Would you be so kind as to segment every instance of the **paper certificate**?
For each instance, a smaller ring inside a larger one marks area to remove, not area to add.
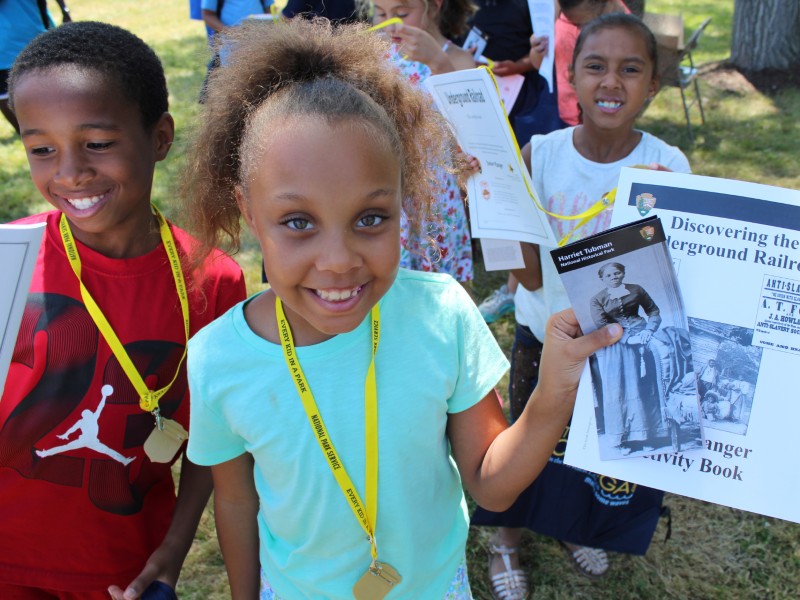
[[[547,36],[549,42],[548,49],[539,68],[539,73],[546,81],[548,85],[548,92],[553,93],[554,62],[555,40],[555,0],[528,0],[528,4],[531,16],[532,28],[536,37],[540,37]]]
[[[424,84],[431,93],[438,108],[450,123],[462,149],[480,160],[482,172],[471,177],[467,182],[472,236],[529,242],[550,247],[558,246],[544,212],[538,208],[532,196],[533,190],[528,172],[522,160],[490,74],[483,67],[428,77]]]
[[[797,395],[800,388],[800,192],[731,180],[626,168],[622,171],[611,223],[616,226],[651,214],[661,219],[686,308],[705,441],[702,450],[667,452],[647,457],[609,461],[600,461],[590,378],[585,372],[579,390],[565,461],[573,466],[695,498],[800,523],[800,479],[796,462],[800,402]]]
[[[33,271],[45,225],[45,223],[31,225],[0,225],[0,262],[3,266],[0,272],[0,394],[3,389],[16,341],[18,330],[20,325]]]

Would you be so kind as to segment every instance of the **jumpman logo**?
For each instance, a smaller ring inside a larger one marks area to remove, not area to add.
[[[135,457],[127,458],[106,445],[99,441],[99,427],[98,423],[100,415],[105,406],[107,397],[113,394],[114,390],[111,385],[104,385],[101,390],[102,397],[98,407],[95,411],[83,410],[80,419],[68,430],[63,434],[56,436],[60,439],[67,440],[74,433],[80,430],[80,435],[71,442],[45,450],[35,450],[36,454],[41,458],[82,448],[87,448],[106,455],[127,466]]]

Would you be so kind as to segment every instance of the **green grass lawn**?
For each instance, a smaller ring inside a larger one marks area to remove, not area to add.
[[[574,573],[558,543],[532,533],[524,538],[521,560],[531,579],[533,598],[561,599],[576,598],[623,599],[697,598],[702,599],[798,598],[800,594],[800,526],[794,524],[668,494],[665,502],[673,509],[672,538],[664,543],[666,525],[661,523],[646,557],[614,556],[610,574],[601,581],[589,581]],[[729,55],[733,0],[647,0],[648,11],[683,14],[688,36],[707,16],[713,17],[694,57],[702,66],[701,91],[706,112],[706,125],[700,125],[698,112],[693,113],[696,141],[690,145],[677,88],[663,89],[641,119],[640,127],[683,149],[697,173],[799,189],[797,123],[800,118],[800,90],[788,89],[771,96],[761,94],[739,75],[714,67]],[[208,56],[202,23],[189,20],[186,0],[129,2],[101,0],[70,0],[73,18],[109,21],[132,30],[152,45],[164,62],[170,91],[171,111],[176,120],[177,138],[168,160],[158,166],[154,198],[168,216],[180,224],[174,188],[183,162],[187,135],[199,114],[196,100]],[[48,208],[29,181],[25,154],[12,129],[0,119],[0,223]],[[179,589],[182,598],[201,600],[229,598],[224,570],[217,546],[211,511],[206,512],[184,570]],[[467,548],[474,597],[481,600],[490,599],[486,576],[486,530],[472,530]],[[249,238],[238,257],[246,272],[250,292],[260,289],[259,253]],[[477,265],[475,294],[482,298],[498,285],[503,275],[486,273]],[[504,349],[509,349],[514,329],[511,317],[493,324],[493,330]],[[797,470],[786,475],[797,478]]]

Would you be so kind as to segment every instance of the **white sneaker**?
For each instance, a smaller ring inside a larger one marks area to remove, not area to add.
[[[514,311],[514,294],[509,292],[507,285],[505,284],[496,290],[480,304],[478,308],[486,323],[492,323],[504,315]]]

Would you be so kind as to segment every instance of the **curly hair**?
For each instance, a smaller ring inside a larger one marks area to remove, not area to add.
[[[45,31],[32,40],[16,58],[9,75],[9,104],[13,109],[14,89],[25,74],[70,65],[97,71],[118,84],[122,95],[139,107],[144,127],[150,130],[168,109],[168,92],[162,64],[153,50],[141,39],[127,30],[105,23],[89,21],[68,22],[60,27]]]
[[[268,25],[246,23],[226,33],[225,47],[230,51],[225,65],[211,75],[200,127],[190,144],[182,188],[189,227],[200,242],[192,264],[198,265],[215,246],[234,252],[239,249],[241,218],[235,189],[246,189],[248,179],[278,123],[294,116],[321,118],[330,123],[353,119],[362,121],[382,138],[397,156],[401,171],[403,206],[410,222],[417,226],[430,215],[436,181],[432,166],[443,163],[453,151],[454,141],[445,121],[433,108],[430,99],[416,89],[385,60],[390,48],[377,36],[368,34],[363,24],[333,26],[325,19],[295,20]]]

